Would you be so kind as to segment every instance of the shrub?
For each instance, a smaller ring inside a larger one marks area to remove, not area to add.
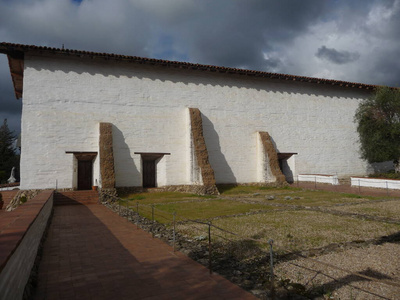
[[[377,178],[392,179],[396,179],[400,180],[400,173],[395,173],[395,170],[391,170],[387,172],[380,172],[372,174],[369,175],[370,178]]]
[[[22,196],[20,199],[20,203],[22,203],[22,204],[26,202],[27,202],[27,197],[26,196]]]

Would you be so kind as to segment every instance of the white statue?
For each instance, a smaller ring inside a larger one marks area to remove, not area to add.
[[[9,183],[14,183],[16,182],[15,173],[15,167],[13,167],[11,171],[11,175],[9,179],[6,181]]]

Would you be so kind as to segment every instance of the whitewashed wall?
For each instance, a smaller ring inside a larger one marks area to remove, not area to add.
[[[53,187],[57,178],[59,188],[68,188],[73,186],[74,175],[73,156],[64,151],[98,151],[98,122],[109,122],[113,124],[114,153],[117,186],[141,186],[141,157],[133,152],[164,152],[172,155],[163,157],[158,168],[158,185],[191,184],[197,177],[190,173],[195,169],[189,159],[192,155],[188,140],[188,107],[199,108],[202,113],[204,134],[209,152],[210,162],[215,172],[217,183],[241,183],[261,181],[256,137],[257,131],[268,131],[279,152],[299,153],[295,159],[295,176],[300,173],[336,173],[340,176],[365,175],[368,165],[359,159],[357,135],[353,121],[354,112],[360,99],[369,95],[362,90],[296,82],[260,79],[244,76],[137,65],[132,63],[106,61],[101,59],[81,60],[70,57],[37,57],[26,54],[25,59],[22,134],[21,176],[22,188],[38,188]],[[98,162],[94,173],[98,178]]]

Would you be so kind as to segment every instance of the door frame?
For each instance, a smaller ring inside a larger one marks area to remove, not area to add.
[[[149,188],[156,187],[158,186],[157,181],[157,164],[160,159],[165,155],[170,155],[170,153],[147,152],[146,152],[134,152],[134,154],[138,154],[141,155],[141,159],[142,187],[145,188]],[[154,161],[154,168],[152,172],[154,172],[154,186],[145,186],[145,176],[146,176],[144,168],[144,161]]]
[[[145,188],[150,188],[157,187],[157,165],[156,160],[159,158],[156,158],[142,157],[142,186]]]
[[[73,154],[74,156],[73,169],[74,167],[73,176],[73,182],[72,187],[77,190],[83,190],[81,189],[80,189],[79,178],[79,161],[90,161],[91,165],[90,177],[90,181],[91,187],[87,186],[88,190],[92,188],[95,176],[94,171],[94,162],[96,158],[98,153],[96,152],[70,151],[66,151],[66,154]]]
[[[77,164],[78,164],[77,177],[77,190],[89,190],[92,188],[93,184],[93,161],[89,159],[78,159]]]

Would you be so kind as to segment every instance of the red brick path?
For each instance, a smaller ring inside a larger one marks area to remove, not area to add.
[[[217,274],[210,275],[207,269],[179,252],[174,253],[172,248],[166,244],[146,233],[101,205],[73,205],[55,207],[52,223],[44,246],[43,257],[40,265],[38,279],[38,287],[33,299],[178,299],[257,299],[253,296]]]
[[[13,190],[9,191],[1,191],[3,202],[4,200],[4,206],[3,204],[2,210],[5,210],[8,205],[15,195],[17,194],[18,190]]]

